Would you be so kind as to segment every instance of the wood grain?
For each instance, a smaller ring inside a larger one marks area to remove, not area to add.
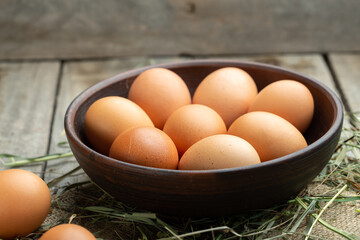
[[[334,70],[340,86],[343,92],[346,99],[346,103],[350,106],[350,111],[359,112],[360,110],[360,67],[359,69],[360,63],[360,54],[350,54],[342,53],[344,54],[337,53],[339,54],[333,53],[335,54],[330,54],[330,60]]]
[[[286,0],[232,0],[224,1],[210,0],[164,1],[150,0],[146,1],[138,0],[129,1],[121,0],[92,1],[80,0],[62,0],[46,1],[42,0],[22,1],[8,1],[0,1],[0,59],[35,59],[54,58],[61,59],[157,55],[176,55],[181,53],[196,54],[225,54],[262,53],[349,51],[360,50],[360,31],[355,30],[360,25],[359,0],[328,0],[308,1]]]
[[[25,63],[0,63],[0,152],[13,154],[28,157],[33,157],[47,154],[48,143],[54,104],[56,87],[60,64],[57,60],[53,62]],[[39,165],[23,167],[24,168],[40,174],[41,168],[41,164],[37,164]],[[0,170],[5,169],[0,163]]]

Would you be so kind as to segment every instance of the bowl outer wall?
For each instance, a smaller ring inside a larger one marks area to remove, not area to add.
[[[228,66],[239,67],[249,72],[256,80],[263,76],[259,74],[258,69],[266,69],[267,79],[257,86],[261,89],[271,82],[282,78],[284,74],[302,82],[316,95],[324,95],[317,100],[322,104],[328,102],[327,109],[323,110],[320,106],[315,106],[319,115],[325,118],[328,111],[332,116],[328,116],[327,125],[331,124],[331,128],[322,133],[323,136],[313,142],[308,147],[290,155],[257,165],[240,168],[203,171],[186,171],[159,169],[139,166],[115,160],[95,152],[84,143],[81,130],[85,113],[88,106],[97,99],[104,96],[100,89],[110,89],[105,95],[113,95],[115,87],[109,87],[123,79],[120,83],[123,89],[118,95],[127,96],[128,87],[138,74],[151,66],[123,73],[101,82],[89,88],[79,95],[70,105],[65,116],[65,129],[72,150],[78,162],[92,180],[118,199],[136,206],[157,212],[175,215],[202,216],[231,214],[236,212],[265,207],[284,201],[296,194],[320,172],[329,160],[339,140],[343,118],[343,112],[341,103],[334,93],[322,84],[312,79],[291,71],[265,64],[236,61],[212,60],[202,60],[158,65],[175,71],[180,75],[190,75],[183,68],[195,68],[199,77],[186,81],[194,86],[188,86],[193,91],[203,76],[218,68]],[[320,123],[312,127],[314,130],[324,128],[322,121],[316,121]]]

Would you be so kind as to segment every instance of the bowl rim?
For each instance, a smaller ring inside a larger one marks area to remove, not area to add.
[[[189,60],[149,65],[123,72],[99,82],[89,87],[77,95],[71,102],[66,111],[64,119],[64,126],[67,137],[72,139],[76,144],[87,152],[89,156],[94,155],[99,155],[104,160],[108,162],[112,165],[116,165],[120,164],[126,167],[135,169],[141,171],[156,171],[157,173],[186,175],[191,174],[227,173],[240,172],[273,166],[289,162],[294,158],[299,158],[309,152],[315,151],[323,145],[327,144],[331,138],[338,130],[342,125],[344,116],[342,103],[338,96],[327,86],[323,83],[311,77],[286,68],[265,63],[249,61],[224,59],[198,59],[196,60]],[[213,65],[218,68],[227,67],[230,65],[241,68],[240,65],[242,66],[265,69],[278,72],[282,72],[296,76],[306,80],[309,84],[316,85],[326,94],[333,104],[335,112],[335,117],[329,130],[321,137],[306,147],[293,153],[268,161],[252,165],[240,167],[222,169],[200,170],[188,170],[166,169],[144,166],[126,162],[112,158],[97,152],[86,145],[75,132],[74,124],[71,123],[75,116],[78,109],[92,94],[114,83],[119,81],[119,78],[124,79],[137,75],[148,69],[157,67],[168,68],[173,70],[178,68],[202,66],[204,65]]]

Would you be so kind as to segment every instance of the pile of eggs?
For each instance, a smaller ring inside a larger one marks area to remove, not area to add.
[[[213,71],[200,82],[192,97],[186,84],[181,77],[171,70],[163,68],[151,68],[139,74],[130,87],[128,97],[112,96],[103,97],[94,102],[86,112],[84,123],[85,135],[89,145],[96,151],[112,158],[131,163],[150,167],[170,169],[189,170],[202,170],[231,168],[257,164],[290,154],[306,147],[307,143],[303,134],[309,126],[312,120],[314,112],[314,101],[311,93],[306,86],[295,80],[279,80],[268,85],[259,92],[253,79],[248,73],[241,69],[233,67],[226,67]]]

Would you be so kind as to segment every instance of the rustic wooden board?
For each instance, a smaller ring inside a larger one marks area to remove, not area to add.
[[[57,143],[66,140],[63,128],[63,119],[66,109],[73,98],[88,87],[102,80],[121,72],[146,65],[151,65],[174,61],[188,60],[190,57],[154,57],[150,58],[135,57],[123,59],[84,61],[71,61],[65,62],[60,84],[60,88],[57,100],[57,107],[54,122],[50,149],[51,153],[66,151],[58,147]],[[235,59],[251,61],[255,61],[268,63],[288,68],[313,77],[322,81],[334,89],[334,85],[331,76],[321,55],[314,54],[296,55],[272,55],[254,56],[236,57]],[[48,162],[45,178],[48,181],[60,176],[78,166],[78,164],[74,158],[69,158]],[[87,176],[81,170],[72,175],[58,185],[64,185],[87,180]]]
[[[340,86],[345,96],[346,100],[346,104],[348,104],[350,111],[359,112],[360,110],[360,54],[343,54],[337,53],[339,54],[330,54],[330,60]]]
[[[34,0],[30,1],[0,1],[0,59],[32,59],[57,58],[68,59],[142,55],[176,55],[180,53],[199,54],[224,54],[306,52],[349,51],[360,50],[360,31],[355,31],[360,24],[360,0],[326,0],[308,1],[286,0],[236,0],[220,1],[214,0],[164,1],[150,0],[146,1],[138,0],[129,1],[121,0],[92,1],[78,0],[57,0],[51,1]]]
[[[33,157],[47,154],[48,144],[51,124],[58,76],[60,63],[57,60],[52,62],[21,63],[0,63],[0,152],[13,154],[28,157]],[[32,166],[21,167],[41,175],[42,164]],[[0,170],[5,169],[0,163]]]

